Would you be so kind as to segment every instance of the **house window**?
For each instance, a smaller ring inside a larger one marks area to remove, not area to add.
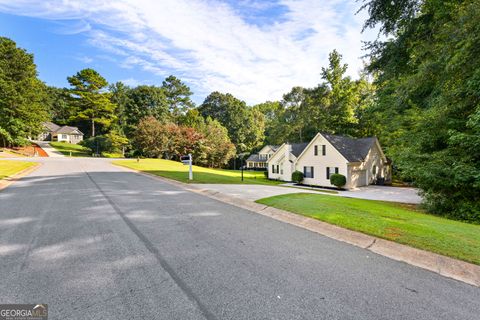
[[[66,134],[62,134],[62,139],[67,139],[67,135]]]
[[[314,148],[314,155],[317,156],[318,154],[318,145],[315,145]]]
[[[330,175],[334,173],[337,174],[339,173],[339,168],[337,167],[327,167],[326,170],[326,179],[328,180],[330,179]]]
[[[322,155],[325,156],[326,154],[326,145],[322,145]]]
[[[279,165],[277,165],[276,170],[277,175],[279,172]]]
[[[314,178],[314,167],[312,166],[304,166],[304,177],[307,178]]]

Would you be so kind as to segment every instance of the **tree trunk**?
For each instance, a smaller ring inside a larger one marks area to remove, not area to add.
[[[94,137],[95,137],[95,121],[93,118],[91,121],[91,136]]]

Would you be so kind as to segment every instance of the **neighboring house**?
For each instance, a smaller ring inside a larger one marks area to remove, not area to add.
[[[330,178],[331,174],[338,173],[344,175],[347,180],[346,188],[354,188],[380,182],[391,182],[391,170],[390,165],[382,150],[376,137],[362,138],[358,139],[342,136],[319,133],[308,144],[284,144],[269,158],[268,167],[269,178],[287,181],[291,181],[291,173],[296,170],[303,172],[304,176],[303,184],[331,187]],[[295,153],[294,145],[299,149]]]
[[[277,150],[270,158],[268,162],[268,177],[271,179],[276,179],[284,181],[291,181],[292,174],[295,170],[295,165],[298,157],[303,151],[307,147],[308,143],[283,143]]]
[[[45,131],[38,136],[38,140],[45,141],[62,141],[74,144],[76,144],[83,140],[84,135],[77,127],[63,126],[59,126],[51,122],[46,122],[42,125],[44,125]]]
[[[52,132],[54,132],[60,128],[61,127],[51,122],[44,122],[43,124],[44,130],[37,138],[37,140],[44,141],[51,141],[52,139]]]
[[[267,168],[267,164],[268,158],[269,160],[271,156],[278,148],[278,146],[270,145],[266,145],[268,146],[263,147],[258,153],[250,155],[248,159],[246,161],[246,165],[247,169],[265,169]]]

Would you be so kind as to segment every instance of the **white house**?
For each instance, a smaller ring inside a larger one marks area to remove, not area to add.
[[[266,169],[266,164],[268,160],[271,156],[278,148],[278,146],[271,145],[267,145],[261,149],[258,153],[250,155],[248,159],[246,161],[246,167],[249,169]]]
[[[285,181],[291,181],[292,174],[295,170],[295,165],[298,157],[303,151],[307,147],[308,143],[284,143],[279,147],[275,153],[271,155],[270,159],[268,161],[268,177],[271,179],[275,179]]]
[[[51,122],[45,122],[43,125],[45,130],[39,135],[37,139],[43,141],[62,141],[74,144],[76,144],[83,140],[84,135],[77,127],[63,126],[59,126]]]
[[[296,170],[303,172],[304,176],[303,184],[310,185],[331,187],[330,175],[336,173],[344,175],[347,181],[346,188],[353,188],[370,184],[381,181],[389,181],[391,177],[390,165],[384,154],[376,137],[362,138],[358,139],[342,136],[319,133],[307,144],[284,144],[271,156],[268,162],[268,168],[269,178],[290,181],[292,172]]]

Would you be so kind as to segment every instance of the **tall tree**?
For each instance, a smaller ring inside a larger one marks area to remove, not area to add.
[[[141,85],[129,90],[127,94],[128,97],[125,106],[125,113],[126,131],[127,135],[131,135],[134,130],[141,119],[151,116],[164,123],[170,121],[170,117],[167,100],[164,89],[160,87],[154,86]]]
[[[480,107],[480,62],[478,58],[480,45],[480,0],[459,1],[413,0],[395,1],[375,0],[364,3],[370,15],[365,27],[377,25],[388,37],[370,44],[372,62],[368,69],[376,76],[377,102],[374,106],[378,121],[384,124],[380,130],[389,146],[387,150],[394,159],[403,176],[412,179],[423,191],[426,206],[431,212],[465,220],[480,221],[480,159],[475,151],[480,145],[480,136],[478,132],[478,115]]]
[[[224,94],[217,92],[212,92],[198,109],[204,118],[210,117],[219,121],[223,126],[227,128],[230,138],[235,145],[238,153],[250,151],[263,143],[264,137],[264,126],[263,115],[249,108],[244,101],[239,100],[230,94]]]
[[[23,49],[17,47],[15,42],[5,37],[0,37],[0,146],[16,145],[25,143],[28,136],[34,136],[41,131],[41,123],[48,118],[48,103],[46,95],[46,87],[37,77],[36,65],[34,64],[33,55],[28,53]]]
[[[109,83],[96,71],[92,69],[83,69],[73,76],[66,78],[72,87],[70,90],[72,99],[73,99],[78,111],[76,115],[74,115],[73,120],[88,121],[91,127],[90,135],[94,137],[96,133],[96,125],[101,123],[105,128],[109,126],[115,117],[115,112],[116,106],[111,101],[111,94],[105,90]]]
[[[192,93],[189,87],[185,84],[179,79],[172,75],[171,75],[165,79],[162,84],[167,100],[170,112],[175,119],[181,115],[186,113],[190,109],[194,107],[194,104],[191,100]]]

